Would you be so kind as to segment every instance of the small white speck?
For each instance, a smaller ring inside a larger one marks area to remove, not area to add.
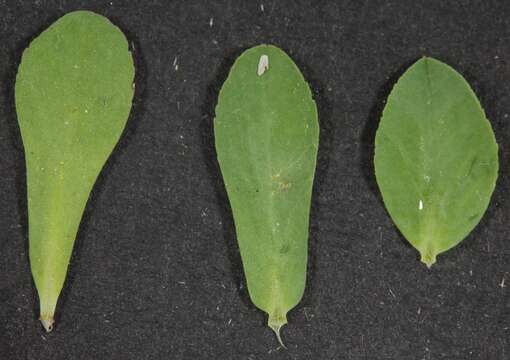
[[[263,13],[264,11],[264,6],[261,2],[260,7],[260,9]]]
[[[80,67],[76,64],[74,64],[73,67],[74,69],[78,69]]]
[[[424,178],[425,182],[429,183],[431,178],[429,177],[431,176],[425,175]]]
[[[229,319],[228,324],[229,325],[231,325],[232,321],[232,319]]]
[[[174,66],[175,71],[178,71],[179,66],[177,62],[178,59],[177,56],[174,58],[173,64],[173,68]]]
[[[68,126],[69,125],[69,121],[65,121],[64,124],[64,125]]]
[[[259,62],[257,71],[257,75],[260,76],[264,74],[269,68],[269,60],[267,55],[261,55]]]
[[[186,283],[185,281],[178,281],[178,284],[183,285],[187,284]]]
[[[87,113],[88,113],[88,109],[85,109],[84,112]]]
[[[418,209],[421,210],[423,210],[424,204],[423,206],[423,202],[424,201],[420,200],[419,201]]]
[[[501,283],[499,285],[502,289],[506,287],[505,282],[505,277],[503,277]]]
[[[209,26],[212,27],[214,23],[214,19],[211,17],[209,21]]]

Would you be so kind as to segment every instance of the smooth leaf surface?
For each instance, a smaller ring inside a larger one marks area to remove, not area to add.
[[[478,223],[486,210],[497,179],[498,169],[498,149],[492,129],[475,95],[464,78],[449,66],[431,58],[422,58],[407,70],[394,87],[388,99],[375,140],[375,168],[377,181],[386,207],[393,220],[406,239],[420,252],[422,261],[430,267],[436,260],[437,255],[453,247],[466,237]]]
[[[256,306],[269,314],[268,325],[278,334],[281,327],[287,322],[286,315],[300,300],[305,289],[309,216],[313,180],[315,171],[319,130],[316,107],[308,85],[292,60],[281,50],[273,46],[260,45],[246,51],[238,58],[220,92],[214,125],[217,154],[233,213],[237,235],[250,296]]]
[[[17,76],[15,94],[17,111],[25,152],[27,175],[29,230],[29,253],[32,272],[40,300],[41,321],[47,330],[51,330],[56,303],[64,282],[77,231],[89,194],[100,171],[121,135],[130,112],[133,94],[134,65],[127,41],[121,31],[102,16],[86,11],[77,11],[62,17],[36,38],[24,52]]]

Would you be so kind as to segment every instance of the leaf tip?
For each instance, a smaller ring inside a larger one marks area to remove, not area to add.
[[[48,317],[45,317],[41,316],[40,319],[40,321],[47,333],[51,332],[53,329],[54,322],[54,318],[52,316]]]
[[[269,326],[274,332],[279,343],[283,348],[287,349],[287,348],[283,342],[281,336],[281,328],[285,325],[281,324],[283,325],[269,325]]]
[[[426,265],[428,269],[431,269],[432,265],[436,263],[436,255],[430,252],[426,252],[421,255],[421,261]]]
[[[283,348],[287,349],[287,348],[283,342],[281,336],[281,330],[283,326],[287,324],[287,320],[285,315],[281,316],[276,316],[272,314],[269,315],[268,323],[268,327],[272,329],[275,334],[277,339],[279,343]]]

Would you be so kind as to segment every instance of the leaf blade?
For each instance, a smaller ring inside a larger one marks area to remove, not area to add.
[[[374,162],[377,181],[386,207],[394,222],[405,237],[421,254],[423,262],[430,266],[434,263],[437,255],[455,246],[468,235],[480,220],[487,207],[497,179],[498,167],[497,145],[490,125],[474,93],[462,76],[449,66],[431,58],[423,58],[410,67],[399,80],[388,98],[377,134]]]
[[[127,42],[121,31],[102,16],[86,11],[76,11],[63,16],[37,37],[23,53],[16,80],[15,91],[16,109],[25,151],[26,162],[29,222],[29,254],[32,272],[41,303],[41,319],[47,330],[51,330],[57,300],[64,283],[76,235],[87,200],[96,178],[121,135],[130,112],[133,93],[134,66]]]
[[[256,306],[270,315],[268,323],[274,330],[286,323],[286,313],[300,301],[305,288],[309,212],[317,152],[319,130],[316,109],[309,87],[294,62],[281,50],[273,46],[261,45],[245,51],[236,61],[220,92],[214,124],[216,148],[218,159],[233,212],[237,235],[250,296]]]

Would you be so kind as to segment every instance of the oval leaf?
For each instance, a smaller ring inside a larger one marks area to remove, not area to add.
[[[122,133],[130,111],[133,93],[134,66],[126,39],[120,30],[102,16],[87,11],[77,11],[62,17],[33,41],[23,54],[16,81],[16,106],[25,152],[27,176],[29,227],[29,253],[32,272],[40,300],[41,321],[47,330],[51,330],[57,300],[64,282],[76,234],[86,203],[95,180]]]
[[[431,58],[422,58],[407,70],[394,87],[388,99],[375,139],[375,168],[377,181],[386,207],[393,220],[406,239],[420,252],[422,261],[430,267],[436,260],[437,255],[453,247],[466,237],[478,223],[488,206],[498,174],[498,149],[492,129],[475,95],[463,77],[447,65]]]
[[[237,59],[220,93],[214,125],[217,154],[233,213],[242,259],[250,296],[256,306],[269,314],[268,325],[279,335],[279,329],[287,322],[286,315],[301,299],[305,288],[309,215],[317,152],[319,131],[316,108],[308,85],[292,60],[281,50],[273,46],[261,45],[248,50]]]

